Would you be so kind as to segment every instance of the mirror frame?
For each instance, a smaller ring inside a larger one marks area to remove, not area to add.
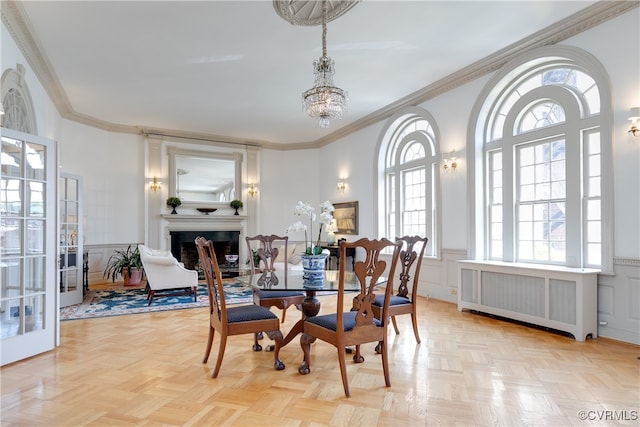
[[[177,149],[173,148],[168,150],[169,158],[169,196],[177,195],[176,168],[176,157],[181,156],[186,156],[216,160],[225,160],[234,161],[234,177],[235,199],[242,199],[241,189],[242,189],[242,153],[225,153],[201,151]],[[182,200],[182,206],[189,207],[228,207],[231,200],[223,202],[217,201],[210,202],[204,201]]]

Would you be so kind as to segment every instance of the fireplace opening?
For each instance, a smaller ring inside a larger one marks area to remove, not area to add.
[[[239,254],[239,231],[170,231],[171,245],[171,252],[174,257],[184,264],[185,268],[200,271],[199,262],[199,257],[195,243],[195,239],[200,236],[213,242],[217,260],[220,265],[224,265],[226,261],[225,255],[232,254]]]

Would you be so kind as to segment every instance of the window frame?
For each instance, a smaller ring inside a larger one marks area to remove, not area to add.
[[[388,120],[381,133],[377,148],[376,176],[378,177],[375,196],[377,201],[376,220],[378,236],[393,239],[407,233],[402,233],[404,211],[401,207],[403,190],[400,184],[403,178],[403,172],[419,170],[424,170],[425,177],[424,186],[424,208],[425,233],[429,240],[424,257],[438,258],[441,252],[440,241],[440,215],[441,197],[438,165],[440,161],[438,146],[439,132],[431,115],[420,107],[408,107],[400,111]],[[421,144],[426,155],[422,158],[406,162],[402,161],[403,152],[414,143]],[[427,125],[427,132],[421,130],[405,132],[406,128],[417,121],[424,121]]]
[[[531,139],[534,134],[530,132],[514,135],[514,125],[517,121],[517,115],[527,105],[546,97],[557,102],[565,108],[566,119],[564,123],[535,130],[536,140],[564,133],[568,139],[566,144],[573,152],[567,154],[567,179],[578,177],[581,181],[567,185],[567,208],[578,212],[578,216],[573,211],[571,218],[579,217],[580,221],[568,221],[567,248],[567,260],[563,265],[574,267],[587,267],[586,249],[586,217],[583,213],[585,201],[583,196],[570,188],[579,188],[588,177],[581,173],[583,162],[569,162],[569,158],[582,157],[584,153],[576,150],[584,149],[582,142],[587,134],[598,128],[600,141],[601,217],[601,264],[598,268],[602,271],[613,271],[613,190],[610,143],[612,130],[611,96],[606,71],[594,57],[581,49],[561,46],[549,46],[523,54],[494,75],[484,87],[473,108],[468,133],[469,169],[468,184],[471,197],[469,213],[470,235],[470,258],[480,260],[491,259],[489,248],[490,231],[489,198],[489,165],[485,154],[493,150],[504,149],[505,139],[509,140],[511,146]],[[577,69],[592,78],[599,91],[599,112],[588,114],[575,91],[554,86],[542,86],[529,92],[515,100],[509,110],[511,117],[503,123],[502,138],[494,142],[487,142],[496,123],[495,113],[513,89],[527,78],[542,70],[565,67]],[[514,233],[502,236],[512,243],[503,254],[502,262],[517,262]],[[513,194],[514,165],[503,165],[505,193]],[[510,208],[503,210],[510,216],[502,219],[516,226],[513,217],[515,205],[511,204]],[[512,156],[513,152],[503,152],[503,158]],[[577,233],[581,236],[579,240],[568,237]]]

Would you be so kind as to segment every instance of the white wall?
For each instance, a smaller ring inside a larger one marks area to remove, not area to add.
[[[144,210],[145,194],[144,139],[138,135],[112,133],[63,119],[60,140],[61,153],[60,158],[61,171],[76,174],[83,177],[84,224],[85,244],[92,245],[119,243],[144,243]]]
[[[296,151],[262,150],[260,154],[260,163],[258,203],[258,217],[256,233],[284,235],[287,227],[302,218],[294,216],[294,208],[299,200],[317,206],[322,202],[319,189],[322,179],[318,150],[300,150]],[[304,233],[294,234],[289,237],[293,240],[304,241]]]
[[[638,8],[562,43],[582,48],[596,57],[609,73],[614,113],[613,140],[604,142],[613,144],[613,168],[615,176],[615,240],[616,275],[601,278],[599,289],[599,319],[608,323],[599,329],[598,335],[640,343],[640,309],[639,305],[640,265],[640,143],[628,143],[627,132],[630,124],[626,117],[629,108],[640,105],[640,69],[636,46],[629,41],[637,40],[640,16]],[[140,241],[144,238],[145,220],[145,157],[142,137],[106,132],[61,119],[28,65],[27,80],[36,108],[40,134],[60,141],[62,170],[84,176],[87,244],[111,244]],[[334,202],[358,200],[360,205],[359,236],[347,236],[352,239],[362,236],[376,237],[375,214],[375,148],[385,123],[379,122],[320,149],[290,151],[260,150],[258,157],[258,193],[255,213],[246,208],[244,213],[258,216],[250,233],[281,233],[296,220],[292,210],[299,199],[316,205],[325,200]],[[470,111],[479,93],[490,76],[485,76],[421,104],[434,117],[440,130],[441,152],[456,149],[461,156],[457,173],[442,177],[442,237],[443,259],[425,262],[422,274],[421,294],[452,301],[456,301],[454,265],[468,250],[466,163],[464,150]],[[2,70],[15,67],[16,63],[28,64],[2,26]],[[336,190],[336,180],[343,176],[347,178],[347,188],[343,195]],[[299,235],[291,240],[303,240]]]

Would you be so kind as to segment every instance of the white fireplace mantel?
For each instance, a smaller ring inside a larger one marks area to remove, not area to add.
[[[246,245],[242,244],[247,233],[247,215],[203,215],[181,214],[162,214],[162,235],[164,238],[164,248],[171,248],[171,237],[170,233],[173,231],[240,231],[240,241],[239,250],[241,259],[246,258]]]
[[[190,214],[162,214],[161,217],[171,223],[186,222],[200,222],[204,221],[209,222],[236,222],[246,221],[247,217],[246,215],[208,215],[204,214],[200,215]]]

